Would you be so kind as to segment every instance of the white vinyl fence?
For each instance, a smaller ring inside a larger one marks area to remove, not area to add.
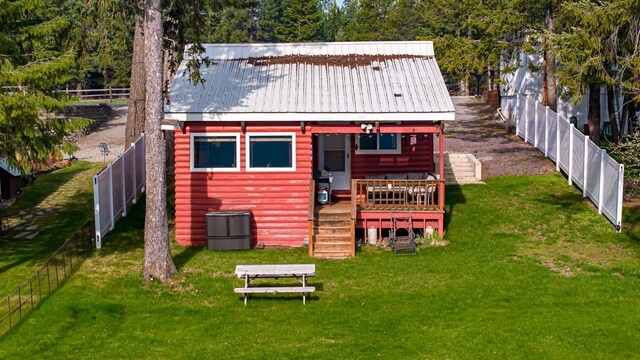
[[[604,214],[615,226],[617,231],[621,230],[623,192],[624,165],[619,164],[576,128],[570,124],[568,120],[557,114],[537,101],[521,95],[516,98],[515,117],[517,134],[529,143],[537,148],[556,163],[556,170],[562,170],[567,176],[569,184],[575,183],[583,192],[583,197],[588,197],[597,206],[599,214]]]
[[[101,170],[94,178],[94,200],[96,243],[96,248],[101,248],[101,242],[104,235],[114,228],[115,223],[122,217],[126,216],[128,208],[137,201],[138,196],[145,191],[145,138],[143,133],[131,146],[128,150],[118,156],[116,160]]]

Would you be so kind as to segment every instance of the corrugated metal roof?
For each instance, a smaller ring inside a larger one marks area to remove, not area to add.
[[[345,120],[453,120],[454,109],[433,53],[432,42],[361,42],[355,43],[246,44],[205,44],[206,54],[215,64],[202,69],[204,86],[190,84],[185,69],[185,61],[181,65],[171,84],[171,103],[166,108],[166,118],[181,120]]]

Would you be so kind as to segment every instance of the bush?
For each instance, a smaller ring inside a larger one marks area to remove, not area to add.
[[[625,165],[625,197],[628,198],[636,197],[640,196],[640,132],[637,131],[629,137],[611,148],[611,155]]]

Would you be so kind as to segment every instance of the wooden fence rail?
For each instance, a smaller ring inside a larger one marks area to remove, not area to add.
[[[74,95],[78,97],[81,102],[92,101],[98,101],[105,100],[111,103],[113,100],[122,99],[129,99],[130,89],[128,88],[107,88],[105,89],[88,89],[72,90],[68,89],[64,90],[64,94]]]

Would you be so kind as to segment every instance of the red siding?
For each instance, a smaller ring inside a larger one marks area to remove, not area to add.
[[[209,211],[251,210],[253,215],[252,226],[254,242],[266,245],[301,246],[308,235],[308,189],[311,176],[311,136],[309,132],[302,133],[299,124],[282,124],[277,127],[248,123],[245,132],[296,132],[296,172],[246,172],[245,137],[240,127],[232,124],[217,124],[213,126],[199,123],[187,122],[184,131],[175,132],[176,202],[176,242],[181,245],[206,245],[205,213]],[[231,132],[240,134],[240,172],[190,172],[190,132],[199,133]]]
[[[351,178],[363,178],[365,174],[380,174],[410,172],[435,172],[433,141],[433,134],[418,134],[414,152],[410,144],[410,134],[403,134],[401,140],[401,154],[395,155],[387,155],[355,154],[355,136],[352,136]]]

